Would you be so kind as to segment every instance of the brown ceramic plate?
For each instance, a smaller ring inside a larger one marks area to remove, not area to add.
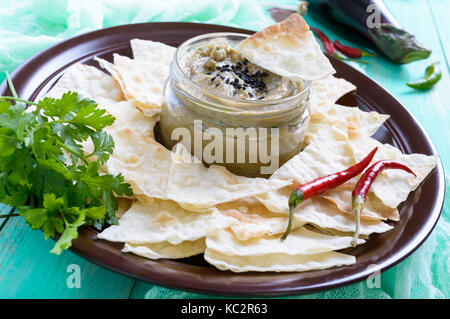
[[[219,270],[209,265],[199,256],[178,260],[150,260],[120,251],[122,245],[96,239],[97,231],[91,228],[83,228],[80,232],[79,238],[73,242],[72,251],[100,265],[131,277],[164,286],[200,292],[234,295],[281,295],[311,292],[335,287],[363,280],[376,271],[383,271],[401,261],[415,250],[425,240],[438,220],[443,203],[445,183],[441,162],[416,191],[400,207],[401,220],[395,224],[395,228],[387,233],[372,235],[366,244],[344,251],[357,257],[357,261],[354,265],[317,271],[298,273],[236,273]],[[187,39],[200,34],[214,32],[232,32],[251,33],[245,30],[213,25],[184,23],[148,23],[120,26],[101,30],[85,34],[60,43],[34,56],[25,62],[13,72],[12,78],[18,94],[21,98],[33,100],[44,95],[71,64],[80,62],[98,66],[92,59],[96,55],[111,62],[113,53],[131,56],[130,39],[137,38],[160,41],[170,45],[177,46]],[[331,62],[337,71],[337,76],[344,78],[358,86],[355,96],[346,95],[340,102],[349,105],[356,105],[365,110],[372,110],[392,116],[375,136],[380,141],[390,143],[407,153],[437,154],[431,141],[420,125],[407,110],[389,93],[369,78],[339,60],[331,58]],[[0,87],[0,95],[8,94],[5,82]]]

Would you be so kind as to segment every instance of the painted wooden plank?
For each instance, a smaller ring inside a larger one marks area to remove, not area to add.
[[[450,169],[450,149],[447,137],[450,133],[450,103],[447,93],[450,86],[449,70],[444,67],[442,80],[432,89],[428,91],[417,91],[409,88],[404,84],[408,81],[422,77],[426,66],[435,60],[445,64],[445,53],[442,49],[438,32],[435,28],[433,17],[430,12],[427,0],[416,0],[413,5],[407,2],[397,0],[386,2],[389,8],[404,27],[414,33],[423,43],[431,48],[433,52],[430,58],[401,66],[393,65],[380,59],[380,63],[373,64],[374,69],[368,72],[372,77],[383,85],[395,95],[415,116],[424,127],[436,146],[446,171]]]
[[[3,216],[8,215],[12,212],[13,208],[9,206],[2,204],[0,204],[0,216]],[[7,218],[5,217],[0,217],[0,231],[3,229],[6,224],[7,220]]]
[[[449,4],[448,0],[427,0],[434,22],[440,38],[441,48],[446,56],[445,66],[443,62],[441,64],[442,68],[446,66],[448,71],[450,72],[450,51],[449,53],[450,45],[450,18],[449,20],[450,13]]]
[[[31,230],[21,217],[14,217],[9,219],[0,234],[0,298],[128,298],[134,284],[134,280],[104,269],[68,251],[59,256],[49,253],[55,243],[51,240],[45,241],[41,232]],[[76,275],[80,273],[79,288]]]

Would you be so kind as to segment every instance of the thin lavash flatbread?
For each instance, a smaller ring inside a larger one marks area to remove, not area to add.
[[[130,40],[130,44],[132,51],[134,60],[149,61],[157,61],[161,62],[165,65],[170,65],[174,55],[176,48],[170,46],[163,43],[149,40],[135,39]]]
[[[130,183],[135,195],[144,195],[151,198],[169,199],[167,195],[167,186],[171,160],[171,152],[154,140],[143,136],[123,123],[117,121],[112,125],[104,129],[114,138],[115,148],[113,153],[104,165],[108,173],[115,175],[122,174],[126,182]]]
[[[334,104],[327,104],[322,106],[317,110],[311,113],[310,122],[305,134],[305,141],[308,143],[313,143],[320,140],[330,140],[334,139],[343,140],[360,136],[371,136],[376,133],[379,129],[390,116],[382,114],[373,111],[369,112],[363,111],[356,107],[351,107]]]
[[[408,195],[417,188],[435,167],[437,162],[437,157],[432,155],[416,154],[403,154],[400,150],[389,144],[383,144],[373,138],[367,137],[360,136],[351,140],[349,144],[353,151],[355,160],[360,161],[373,147],[378,147],[378,150],[374,157],[373,162],[380,160],[391,160],[399,162],[409,167],[417,176],[416,177],[402,170],[398,170],[392,169],[381,172],[371,186],[370,192],[380,199],[383,204],[389,207],[394,208],[407,199]]]
[[[305,224],[310,224],[325,229],[333,229],[345,233],[350,233],[355,231],[355,221],[353,215],[343,214],[335,204],[319,196],[316,196],[301,204],[295,209],[294,218]],[[383,221],[375,220],[361,219],[360,228],[360,235],[369,235],[373,233],[382,233],[391,230],[393,227]],[[278,200],[288,201],[288,197],[280,197],[276,199]]]
[[[244,240],[264,236],[280,235],[285,232],[288,222],[288,217],[287,213],[275,213],[271,211],[260,202],[254,198],[249,198],[215,206],[221,213],[237,220],[229,228],[239,240]],[[354,229],[355,225],[353,219],[353,213],[349,216],[343,215],[341,211],[334,205],[322,199],[315,199],[303,204],[293,220],[292,229],[295,229],[309,223],[325,229],[334,229],[344,233],[351,233]],[[386,224],[378,222],[382,218],[366,218],[362,219],[362,235],[368,235],[374,232],[383,232],[392,229]],[[287,196],[280,196],[275,200],[287,201]]]
[[[214,165],[207,168],[201,163],[195,162],[186,162],[184,157],[179,154],[183,152],[175,153],[170,151],[153,139],[146,138],[122,123],[117,122],[106,129],[113,138],[117,147],[105,165],[108,172],[112,174],[122,174],[126,182],[130,183],[135,194],[151,198],[156,198],[175,201],[187,210],[202,212],[221,203],[227,202],[277,189],[290,184],[288,180],[265,179],[261,178],[254,179],[238,176],[229,172],[223,167]],[[183,150],[180,143],[178,149]]]
[[[285,179],[292,179],[301,184],[305,183],[319,177],[331,174],[347,168],[355,163],[353,156],[353,150],[347,141],[324,140],[319,142],[310,144],[302,151],[293,157],[277,170],[270,178]]]
[[[204,252],[206,248],[205,240],[206,239],[202,238],[194,241],[184,241],[178,244],[174,245],[167,242],[154,243],[148,244],[139,244],[125,243],[122,252],[128,252],[150,259],[176,259],[185,258],[193,256],[198,255]]]
[[[230,270],[234,272],[246,272],[250,271],[267,272],[302,272],[312,270],[325,269],[329,268],[354,264],[357,259],[353,256],[335,252],[328,252],[311,255],[296,255],[276,254],[257,256],[228,256],[207,248],[204,253],[204,257],[206,261],[221,270]]]
[[[310,144],[301,152],[292,158],[274,173],[271,178],[284,179],[293,179],[299,184],[303,184],[316,178],[334,173],[345,169],[355,163],[353,156],[353,152],[348,142],[330,141],[325,141],[320,143]],[[344,232],[350,232],[354,230],[355,224],[353,217],[340,211],[336,205],[326,201],[319,196],[308,200],[301,204],[296,208],[294,217],[302,222],[317,225],[318,227],[335,229]],[[280,213],[288,214],[289,210],[288,203],[289,194],[294,190],[295,184],[281,189],[256,196],[269,210]],[[367,235],[373,232],[383,232],[393,228],[384,222],[363,219],[361,222],[361,234]],[[363,214],[370,214],[363,210]]]
[[[96,57],[101,67],[106,69],[116,80],[120,85],[126,98],[135,100],[138,106],[145,115],[150,117],[159,114],[161,110],[163,97],[163,90],[165,82],[169,75],[169,64],[161,60],[139,60],[131,59],[114,53],[113,58],[114,64]]]
[[[199,212],[219,204],[257,195],[265,192],[269,189],[276,190],[292,183],[290,180],[283,180],[259,178],[250,178],[234,174],[228,171],[225,167],[217,165],[212,165],[207,168],[199,161],[193,157],[184,155],[189,153],[183,144],[178,143],[175,151],[172,155],[172,159],[168,181],[167,191],[169,198],[177,202],[185,209]]]
[[[133,199],[124,197],[120,197],[119,199],[118,197],[118,208],[116,212],[115,211],[115,216],[118,220],[119,219],[129,210],[133,203]]]
[[[335,73],[335,71],[327,57],[323,54],[319,45],[304,19],[299,15],[294,13],[284,20],[276,24],[270,26],[254,34],[241,42],[236,46],[236,50],[243,56],[253,63],[276,74],[294,81],[309,80],[316,80],[324,78],[329,75]]]
[[[323,79],[312,82],[312,92],[310,100],[311,112],[310,121],[305,133],[305,143],[309,144],[322,139],[334,140],[334,139],[342,141],[358,135],[371,136],[378,130],[389,117],[389,115],[380,114],[376,112],[367,112],[362,110],[357,107],[344,106],[335,103],[344,95],[357,89],[353,84],[344,79],[330,75]]]
[[[312,92],[310,100],[311,105],[313,113],[316,109],[320,109],[322,105],[336,102],[343,96],[348,93],[356,90],[356,86],[350,82],[342,78],[339,78],[333,75],[329,75],[323,79],[317,80],[312,82]]]
[[[226,216],[230,217],[236,220],[229,228],[239,240],[246,240],[248,239],[262,236],[280,234],[284,232],[288,223],[288,217],[284,214],[278,214],[270,211],[261,203],[257,199],[249,197],[235,201],[222,204],[216,206],[219,212]],[[292,228],[294,229],[303,225],[303,223],[294,220]]]
[[[83,96],[94,100],[101,99],[105,101],[113,101],[117,102],[125,100],[125,99],[119,84],[113,78],[97,68],[83,64],[77,63],[68,68],[63,75],[55,84],[45,96],[58,99],[65,93],[69,91],[76,92]]]
[[[126,125],[133,128],[136,132],[147,138],[151,138],[154,139],[154,129],[158,119],[157,115],[152,117],[144,115],[142,111],[137,107],[135,101],[133,100],[122,101],[114,103],[104,103],[102,99],[100,98],[95,101],[104,106],[105,110]]]
[[[274,192],[269,192],[257,197],[259,204],[254,202],[255,199],[245,199],[219,205],[215,207],[223,214],[236,220],[229,228],[239,240],[245,240],[262,236],[266,236],[279,235],[285,232],[288,222],[288,206],[284,211],[284,206],[293,187],[286,187]],[[297,209],[293,221],[292,230],[307,224],[310,224],[327,230],[332,229],[336,230],[342,233],[352,233],[355,228],[355,224],[353,215],[344,214],[331,202],[319,197],[304,202]],[[369,235],[372,233],[381,233],[391,229],[392,227],[385,223],[380,222],[379,219],[362,219],[361,224],[361,235]],[[273,203],[283,206],[281,212],[276,213],[270,210],[266,207]]]
[[[109,75],[95,67],[82,64],[75,64],[66,70],[63,75],[45,96],[57,99],[61,98],[64,93],[71,91],[93,100],[97,103],[99,107],[105,109],[107,112],[126,124],[131,125],[139,132],[146,137],[154,137],[153,130],[157,120],[157,117],[147,117],[137,108],[134,101],[126,101],[123,95],[119,84]]]
[[[332,236],[309,230],[304,227],[298,227],[290,232],[289,236],[283,241],[280,240],[280,236],[274,235],[270,236],[266,235],[245,240],[241,240],[237,238],[234,233],[228,230],[221,230],[212,235],[206,236],[206,244],[207,248],[228,256],[259,256],[276,254],[293,255],[312,255],[326,252],[335,251],[351,247],[352,236]],[[362,244],[366,241],[360,239],[357,244]]]
[[[383,211],[388,211],[388,208],[395,209],[401,202],[405,200],[408,194],[417,187],[435,166],[435,157],[418,154],[403,155],[397,148],[387,144],[384,145],[371,138],[362,136],[348,142],[342,141],[324,141],[308,145],[302,152],[292,158],[273,174],[273,178],[282,179],[294,179],[297,183],[302,184],[319,177],[331,174],[347,168],[359,161],[369,153],[375,146],[379,148],[372,162],[383,159],[399,161],[407,165],[412,169],[417,171],[417,179],[400,170],[385,170],[375,181],[369,193],[373,193],[380,201],[372,203],[378,207],[377,212],[384,219]],[[277,212],[288,212],[287,200],[293,187],[257,196],[257,198],[271,210]],[[335,197],[335,202],[339,202],[341,195],[338,189],[329,191],[325,196],[330,197]],[[386,173],[390,173],[389,180],[386,180],[386,176],[379,178]],[[358,177],[354,177],[349,183],[356,183]],[[380,209],[381,203],[387,208]],[[328,228],[324,224],[319,227]],[[369,216],[370,212],[363,212]],[[395,220],[395,211],[392,215]],[[366,209],[371,209],[369,204]],[[300,209],[301,205],[296,209]]]
[[[203,238],[210,232],[214,232],[220,229],[227,227],[236,221],[223,215],[214,209],[207,213],[195,213],[186,211],[173,201],[159,200],[155,199],[153,203],[143,205],[139,201],[134,202],[130,209],[121,217],[119,225],[113,225],[107,228],[97,235],[97,238],[115,242],[126,242],[134,244],[147,244],[167,242],[173,245],[177,245],[185,241],[194,241]]]
[[[380,199],[376,197],[373,193],[369,193],[365,203],[364,208],[360,214],[361,220],[389,220],[398,221],[400,218],[399,213],[397,208],[392,208],[384,205]],[[352,192],[355,186],[355,180],[352,180],[322,194],[321,197],[326,199],[335,204],[341,212],[347,213],[350,217],[354,215],[352,207]]]

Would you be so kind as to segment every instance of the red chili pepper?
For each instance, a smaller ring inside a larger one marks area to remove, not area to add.
[[[369,62],[368,61],[349,58],[346,57],[341,54],[336,48],[328,37],[320,30],[314,27],[310,27],[317,35],[321,41],[326,52],[328,54],[338,59],[346,61],[353,61],[355,62],[367,64]]]
[[[379,147],[376,147],[361,161],[345,170],[318,178],[297,187],[290,195],[288,203],[290,212],[288,226],[281,240],[285,240],[291,230],[294,211],[297,206],[302,202],[312,197],[334,188],[342,184],[361,173],[370,163]]]
[[[367,51],[361,49],[348,46],[342,44],[337,40],[333,40],[333,44],[335,48],[346,56],[350,58],[359,58],[367,56],[374,56],[375,54],[376,53],[371,53]]]
[[[334,55],[336,51],[336,49],[330,39],[320,30],[314,27],[310,27],[317,35],[321,41],[323,45],[326,52],[327,53],[330,55]]]
[[[364,203],[368,195],[371,186],[374,181],[379,173],[386,169],[400,169],[412,174],[416,177],[416,174],[407,166],[397,162],[384,160],[385,161],[379,161],[370,166],[359,179],[352,193],[352,209],[355,215],[356,225],[355,233],[352,241],[352,245],[356,247],[357,240],[359,236],[360,214],[364,207]]]

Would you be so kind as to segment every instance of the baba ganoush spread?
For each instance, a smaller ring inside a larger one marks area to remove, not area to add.
[[[267,177],[304,147],[304,135],[310,119],[309,99],[310,87],[307,82],[296,82],[280,76],[252,63],[239,54],[234,48],[238,43],[235,38],[246,39],[243,35],[230,33],[227,37],[218,37],[213,34],[200,36],[190,39],[179,47],[171,66],[172,70],[164,89],[162,108],[158,128],[156,134],[163,145],[170,149],[180,142],[197,158],[207,165],[216,164],[225,166],[229,171],[238,175],[252,177]]]
[[[244,100],[273,100],[285,98],[294,95],[300,91],[299,83],[287,79],[270,72],[252,63],[245,58],[233,48],[234,42],[224,39],[216,38],[209,41],[201,46],[192,48],[180,60],[180,65],[183,72],[195,82],[204,87],[226,96]]]

